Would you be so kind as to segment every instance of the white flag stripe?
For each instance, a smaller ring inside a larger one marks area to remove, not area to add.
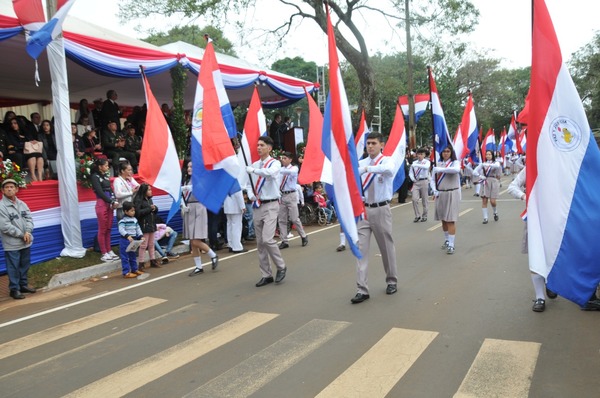
[[[347,327],[350,323],[335,321],[320,320],[314,319],[275,343],[249,358],[185,396],[185,398],[199,398],[204,397],[209,398],[226,397],[230,398],[245,397],[251,395],[285,371],[317,349]]]
[[[394,386],[421,355],[438,334],[437,332],[393,328],[366,353],[327,387],[316,396],[320,398],[359,397],[384,398]]]
[[[530,386],[541,344],[533,342],[514,341],[490,339],[486,339],[482,345],[468,373],[454,397],[456,398],[483,397],[528,398]]]
[[[248,312],[202,333],[195,337],[183,342],[114,373],[71,393],[66,397],[120,397],[126,395],[152,381],[157,379],[222,346],[277,317],[278,314]]]
[[[149,297],[145,297],[125,304],[120,305],[74,321],[56,326],[0,345],[0,359],[14,355],[80,332],[114,320],[165,302],[167,300]]]

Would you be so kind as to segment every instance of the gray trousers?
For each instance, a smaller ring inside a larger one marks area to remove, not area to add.
[[[413,183],[412,194],[412,199],[413,209],[416,217],[427,217],[428,213],[428,192],[429,184],[428,180],[418,180]],[[421,200],[423,209],[422,214],[420,211],[418,202]]]
[[[396,254],[392,234],[392,217],[390,205],[373,208],[365,208],[367,219],[360,220],[357,226],[358,228],[359,248],[362,254],[362,259],[357,259],[357,293],[369,294],[368,287],[368,262],[370,246],[371,232],[375,237],[375,239],[381,253],[384,269],[386,273],[386,283],[396,285],[397,283],[397,273]]]
[[[306,237],[302,224],[299,218],[297,192],[291,192],[293,193],[284,194],[281,199],[280,203],[278,221],[281,240],[284,242],[288,241],[287,234],[288,236],[288,218],[296,227],[296,229],[301,237]]]
[[[279,201],[268,202],[261,204],[259,208],[254,209],[253,216],[254,226],[257,244],[257,249],[259,257],[259,264],[262,277],[272,277],[272,272],[269,257],[273,262],[278,270],[286,267],[277,244],[274,238],[279,210]]]

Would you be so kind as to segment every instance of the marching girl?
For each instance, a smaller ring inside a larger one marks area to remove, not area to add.
[[[497,212],[496,201],[499,195],[500,181],[502,170],[502,166],[495,158],[493,151],[487,150],[485,153],[486,161],[481,163],[473,172],[474,176],[478,176],[481,180],[482,190],[481,194],[482,202],[483,224],[488,224],[488,198],[492,207],[494,217],[494,221],[498,221],[499,217]]]
[[[473,168],[471,162],[469,158],[465,158],[464,160],[463,158],[463,173],[465,185],[465,189],[470,189],[472,186]]]
[[[456,155],[451,145],[443,149],[440,155],[440,159],[437,164],[432,170],[433,177],[431,183],[435,198],[435,220],[441,221],[445,239],[442,249],[446,250],[447,254],[454,254],[455,248],[456,223],[459,213],[459,207],[461,198],[460,181],[461,163],[456,159]]]

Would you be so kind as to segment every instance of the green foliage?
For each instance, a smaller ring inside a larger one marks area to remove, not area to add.
[[[570,69],[573,79],[584,104],[590,125],[591,129],[596,129],[600,128],[600,32],[597,32],[592,41],[573,54],[573,57],[570,63]]]
[[[172,80],[173,100],[173,106],[171,118],[171,123],[172,133],[178,153],[180,158],[183,158],[186,151],[188,128],[185,122],[184,95],[187,83],[187,76],[185,68],[179,64],[170,70]]]
[[[202,28],[192,25],[173,27],[167,32],[154,32],[149,36],[143,40],[149,43],[159,46],[175,42],[180,41],[195,45],[201,48],[205,48],[207,43],[204,34],[208,34],[213,41],[213,45],[216,52],[222,53],[232,56],[236,56],[235,50],[232,42],[226,38],[220,29],[210,25]]]
[[[308,81],[313,83],[316,79],[316,73],[317,67],[316,63],[311,61],[309,62],[305,61],[302,57],[297,56],[293,58],[288,57],[275,61],[270,68],[275,71]]]

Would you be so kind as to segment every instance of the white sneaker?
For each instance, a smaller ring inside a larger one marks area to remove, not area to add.
[[[118,255],[111,250],[111,251],[106,254],[110,255],[113,259],[118,259],[120,258],[119,255]]]
[[[294,235],[290,232],[289,234],[288,232],[287,239],[289,239],[293,238]]]
[[[106,253],[101,257],[101,261],[106,262],[110,262],[114,261],[114,258],[109,254],[111,253]]]

